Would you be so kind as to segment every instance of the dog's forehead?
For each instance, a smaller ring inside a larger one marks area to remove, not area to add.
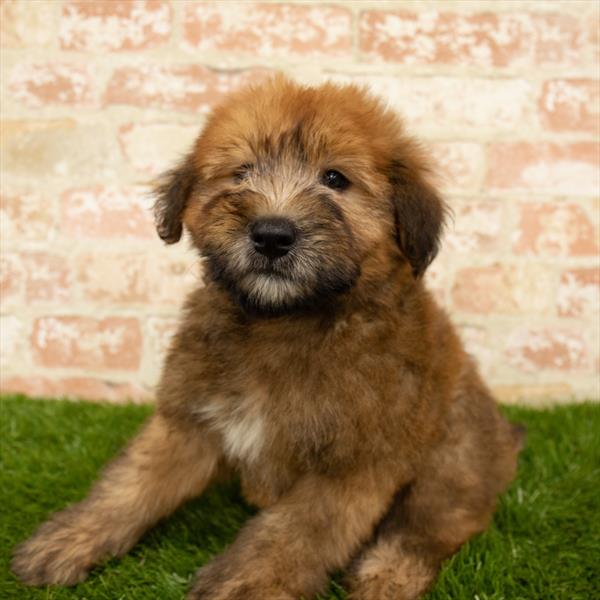
[[[213,113],[197,146],[197,155],[200,163],[207,172],[215,172],[247,163],[277,159],[295,162],[299,160],[313,165],[326,163],[371,169],[389,153],[386,146],[390,139],[390,131],[396,124],[377,101],[357,87],[326,85],[314,88],[300,86],[287,81],[276,80],[258,88],[249,89],[233,95]]]
[[[344,111],[342,107],[335,110],[331,106],[312,103],[301,104],[297,102],[272,103],[245,107],[240,112],[234,111],[229,115],[230,123],[226,122],[228,116],[224,116],[222,125],[231,130],[232,137],[237,138],[237,143],[257,156],[283,156],[298,154],[310,160],[325,154],[351,153],[359,148],[365,153],[368,140],[350,114]]]

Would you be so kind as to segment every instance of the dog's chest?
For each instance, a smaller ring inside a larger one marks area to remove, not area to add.
[[[215,398],[204,404],[197,409],[197,415],[212,429],[222,435],[223,449],[229,459],[250,463],[256,461],[264,447],[266,435],[266,425],[265,418],[262,413],[262,403],[254,397],[230,397],[226,398]]]

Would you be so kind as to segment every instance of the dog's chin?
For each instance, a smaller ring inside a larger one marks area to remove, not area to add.
[[[251,274],[243,278],[241,286],[237,288],[236,298],[246,313],[261,317],[274,317],[298,314],[334,312],[339,305],[341,297],[353,287],[361,270],[357,269],[345,277],[328,277],[316,278],[313,285],[303,284],[292,279],[273,274]]]
[[[341,294],[351,288],[355,281],[336,282],[335,286],[320,285],[317,281],[312,285],[298,282],[292,279],[275,274],[258,273],[246,275],[236,288],[235,296],[241,307],[249,314],[261,317],[273,317],[316,312],[322,313],[335,308]]]
[[[261,317],[272,317],[289,315],[298,312],[308,310],[314,302],[314,296],[309,289],[289,279],[273,274],[266,274],[248,274],[239,282],[235,295],[241,307],[249,314]]]
[[[254,264],[244,264],[240,270],[238,264],[233,265],[222,254],[205,252],[210,276],[215,283],[227,290],[231,297],[246,313],[261,317],[273,317],[302,313],[334,310],[343,294],[352,288],[360,275],[360,267],[350,261],[343,262],[328,269],[319,268],[299,270],[295,265],[285,263],[269,264],[259,260]]]

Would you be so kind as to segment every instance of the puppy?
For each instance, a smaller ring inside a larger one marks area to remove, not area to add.
[[[437,253],[447,208],[428,179],[427,161],[417,145],[405,135],[400,120],[361,88],[328,84],[313,89],[277,78],[234,94],[213,112],[192,151],[157,190],[156,216],[159,235],[166,243],[178,242],[185,227],[205,262],[205,285],[189,296],[158,387],[156,412],[120,457],[110,464],[85,500],[55,515],[15,552],[12,569],[26,584],[76,584],[104,558],[125,554],[146,530],[221,476],[239,475],[246,499],[263,510],[245,525],[234,544],[199,570],[188,598],[198,600],[299,600],[322,592],[332,571],[347,567],[350,597],[357,600],[415,600],[431,585],[442,561],[489,523],[498,496],[513,478],[523,435],[503,419],[447,317],[424,288],[422,275]]]

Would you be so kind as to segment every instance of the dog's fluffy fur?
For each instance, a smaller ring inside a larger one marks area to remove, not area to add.
[[[239,474],[246,498],[263,510],[245,526],[227,551],[200,569],[188,598],[218,600],[297,600],[321,592],[331,571],[346,567],[351,598],[366,600],[405,600],[419,597],[433,581],[442,560],[489,523],[497,497],[514,477],[522,433],[503,419],[449,321],[424,288],[422,274],[436,254],[447,209],[429,180],[425,156],[405,134],[398,118],[360,88],[349,86],[302,87],[280,77],[237,93],[214,111],[188,158],[157,189],[156,215],[159,234],[169,244],[178,241],[185,226],[205,261],[206,284],[189,297],[158,388],[156,413],[120,457],[110,464],[85,500],[52,517],[15,552],[12,569],[27,584],[72,584],[84,580],[90,568],[108,556],[125,554],[148,528],[222,475]],[[297,242],[286,255],[271,260],[256,251],[248,235],[253,223],[264,217],[283,217],[293,224]],[[324,174],[333,169],[346,176],[349,186],[328,187]]]

